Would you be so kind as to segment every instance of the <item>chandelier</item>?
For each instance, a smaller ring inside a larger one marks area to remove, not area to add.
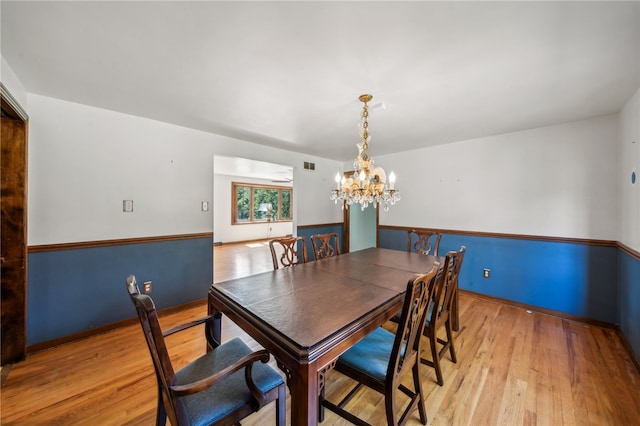
[[[357,145],[358,149],[358,154],[353,164],[354,172],[350,177],[341,176],[338,172],[335,177],[336,189],[332,190],[330,197],[335,203],[342,202],[342,207],[348,207],[355,203],[359,204],[363,212],[372,203],[374,208],[381,204],[385,212],[389,210],[389,205],[393,205],[400,200],[400,194],[395,188],[396,177],[392,171],[389,176],[389,182],[387,186],[387,178],[384,170],[380,167],[376,167],[374,159],[368,156],[368,145],[371,138],[368,128],[368,103],[373,97],[369,94],[363,94],[358,98],[363,104],[362,119],[358,126],[361,140]]]

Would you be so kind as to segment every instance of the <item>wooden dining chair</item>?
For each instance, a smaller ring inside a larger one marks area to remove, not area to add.
[[[266,364],[269,360],[270,356],[266,349],[254,352],[239,338],[235,338],[223,344],[209,340],[210,351],[175,372],[165,342],[165,337],[203,323],[213,321],[213,315],[164,331],[161,328],[156,309],[152,299],[147,295],[140,292],[133,274],[127,280],[126,286],[130,297],[137,310],[138,316],[154,366],[158,387],[158,397],[156,417],[156,425],[165,425],[167,416],[172,426],[185,425],[224,425],[237,424],[240,420],[257,411],[270,402],[276,401],[276,425],[285,426],[286,405],[285,385],[282,376]]]
[[[435,369],[437,378],[437,382],[441,387],[444,383],[441,365],[441,360],[449,350],[452,362],[457,363],[452,325],[452,310],[454,298],[458,288],[458,278],[466,250],[466,246],[462,246],[459,251],[449,251],[446,256],[442,277],[436,285],[434,301],[430,304],[427,315],[425,328],[423,334],[428,337],[430,341],[431,359],[421,358],[421,362]],[[444,326],[446,335],[446,340],[438,336],[438,332],[442,326]]]
[[[303,236],[298,236],[296,237],[287,237],[274,239],[269,241],[269,245],[272,257],[273,265],[275,270],[282,268],[290,267],[300,263],[307,263],[307,257],[306,238]]]
[[[340,244],[339,237],[338,233],[334,232],[333,233],[329,233],[312,235],[311,238],[315,259],[318,260],[329,257],[340,255]]]
[[[381,327],[369,334],[341,355],[336,362],[335,369],[359,383],[343,400],[336,404],[325,399],[323,390],[320,396],[320,407],[325,407],[356,425],[369,425],[367,423],[345,409],[346,405],[363,385],[368,387],[384,395],[387,425],[404,425],[417,407],[421,423],[426,425],[427,417],[421,383],[420,366],[421,338],[425,324],[427,307],[433,296],[435,276],[440,266],[437,262],[427,274],[412,276],[407,285],[401,317],[395,334]],[[398,419],[396,412],[399,406],[396,399],[398,389],[410,399],[409,403]],[[411,370],[413,389],[406,387],[401,381]],[[322,410],[320,416],[321,420],[323,416]]]
[[[407,252],[415,252],[427,255],[431,254],[432,255],[437,256],[440,242],[442,234],[434,231],[416,230],[407,230]]]

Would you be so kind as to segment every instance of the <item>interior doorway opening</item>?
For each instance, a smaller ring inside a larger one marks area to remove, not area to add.
[[[365,210],[362,210],[359,204],[352,204],[348,209],[345,204],[343,211],[344,233],[343,241],[345,253],[360,250],[371,247],[378,247],[379,235],[378,231],[379,219],[379,209],[370,204]],[[354,171],[343,172],[345,177],[351,177],[354,173]]]
[[[213,204],[212,208],[213,218],[214,246],[229,243],[265,241],[269,239],[287,235],[295,235],[297,218],[295,178],[295,167],[291,165],[274,163],[238,157],[215,155],[214,160],[213,189]],[[281,198],[285,192],[289,192],[290,202],[289,221],[284,212],[277,209],[273,201],[269,207],[264,200],[257,200],[255,205],[251,207],[255,215],[252,220],[245,223],[239,223],[236,216],[238,212],[236,205],[234,210],[234,199],[233,194],[238,188],[273,191],[278,191]]]

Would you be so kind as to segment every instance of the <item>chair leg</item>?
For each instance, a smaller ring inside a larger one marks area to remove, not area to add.
[[[390,394],[385,394],[384,398],[385,400],[385,408],[387,420],[387,425],[391,425],[395,426],[399,424],[396,418],[396,411],[394,394],[392,393]]]
[[[162,393],[160,389],[158,389],[158,401],[157,406],[156,421],[156,425],[159,426],[165,426],[166,422],[167,416],[162,397]]]
[[[413,370],[413,378],[415,391],[417,395],[418,403],[417,401],[418,406],[419,414],[422,425],[426,425],[428,421],[426,410],[424,404],[424,398],[422,390],[420,374],[419,369],[420,364],[419,362],[414,365]]]
[[[440,368],[440,352],[438,349],[438,338],[435,334],[429,341],[431,348],[431,356],[433,359],[433,363],[432,367],[436,370],[437,381],[440,386],[444,386],[444,380],[442,377],[442,371]]]
[[[445,325],[450,354],[453,363],[457,363],[457,358],[454,346],[454,338],[452,328],[452,323],[450,318],[446,323]]]
[[[437,338],[436,330],[430,330],[429,334],[425,334],[429,340],[429,346],[431,351],[432,357],[432,361],[420,356],[420,362],[432,368],[436,371],[437,380],[435,381],[442,387],[444,383],[440,363],[441,351],[438,350],[438,343],[443,344],[447,343]],[[446,346],[442,347],[442,352],[445,352]]]
[[[278,398],[276,402],[276,426],[286,426],[286,388],[283,383],[278,389]]]
[[[439,351],[437,347],[437,332],[434,330],[433,336],[430,339],[430,345],[432,354],[433,362],[433,366],[436,372],[437,379],[437,383],[442,387],[444,383],[441,369],[440,360],[440,355]]]

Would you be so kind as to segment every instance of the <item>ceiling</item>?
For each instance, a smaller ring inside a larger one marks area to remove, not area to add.
[[[370,154],[374,156],[570,121],[617,112],[640,86],[640,2],[625,2],[398,2],[337,2],[202,1],[16,2],[1,0],[1,52],[28,92],[149,118],[276,147],[347,162],[355,156],[361,110],[360,93],[373,93],[369,125],[371,135]]]
[[[216,155],[214,158],[214,174],[242,177],[249,177],[257,179],[271,180],[275,183],[281,183],[288,184],[293,182],[293,167],[291,166],[271,163],[234,157],[220,156]]]

